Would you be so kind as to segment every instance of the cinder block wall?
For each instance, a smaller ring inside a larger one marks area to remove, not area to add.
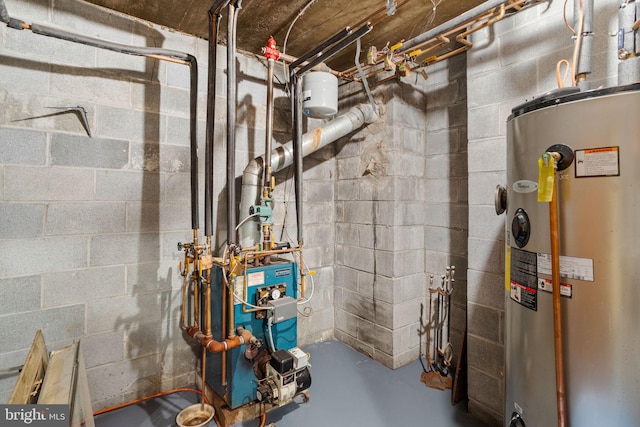
[[[468,305],[469,408],[471,413],[493,425],[502,425],[504,390],[504,301],[505,296],[504,271],[504,216],[497,217],[494,210],[494,191],[497,184],[505,185],[506,157],[506,121],[513,107],[557,87],[555,72],[556,63],[563,58],[571,59],[573,44],[570,33],[563,21],[563,2],[542,2],[473,35],[474,48],[467,53],[468,99],[468,129],[469,137],[468,156],[469,178]],[[588,87],[611,86],[616,84],[617,61],[616,57],[617,3],[596,1],[594,28],[594,55],[593,72],[589,79]],[[572,19],[572,7],[569,1],[567,15]]]
[[[50,351],[81,338],[95,410],[178,385],[194,384],[199,348],[192,348],[179,330],[181,278],[177,266],[183,254],[176,249],[177,241],[191,241],[189,178],[189,74],[186,66],[104,51],[1,26],[0,31],[0,270],[0,364],[4,368],[22,364],[36,329],[42,329]],[[199,59],[198,134],[200,153],[204,154],[207,42],[73,0],[29,1],[8,0],[7,5],[10,15],[28,22],[42,23],[121,43],[169,48],[194,54]],[[323,215],[309,216],[306,264],[315,271],[316,293],[298,331],[302,345],[333,334],[332,282],[333,236]],[[265,135],[266,67],[250,55],[238,56],[238,149],[236,169],[238,177],[250,159],[263,153]],[[226,237],[224,178],[226,52],[222,46],[219,52],[214,183],[216,243],[220,249]],[[319,153],[305,174],[309,181],[307,197],[320,204],[331,195],[318,196],[323,180],[330,180],[332,164]],[[88,139],[78,117],[50,107],[85,107],[93,137]],[[278,106],[275,141],[289,141],[287,114]],[[17,376],[3,376],[0,380],[0,402],[7,399]],[[292,185],[285,172],[277,189],[277,203],[284,201],[284,184]],[[201,155],[201,192],[204,169]],[[278,88],[276,100],[284,96]]]
[[[339,142],[336,147],[338,164],[337,189],[335,290],[336,337],[344,342],[390,367],[396,368],[416,359],[426,346],[420,349],[419,329],[421,312],[426,323],[428,313],[428,275],[433,274],[439,279],[446,265],[456,265],[460,273],[452,306],[452,340],[458,354],[466,302],[465,282],[467,225],[466,190],[466,69],[464,56],[431,67],[428,81],[418,74],[376,87],[373,96],[383,107],[381,119]],[[358,83],[342,87],[342,100],[349,105],[367,101]],[[441,285],[437,278],[433,286]]]
[[[442,276],[447,266],[455,266],[454,290],[451,296],[451,341],[454,353],[451,370],[455,370],[461,351],[467,296],[466,286],[468,217],[467,190],[467,102],[466,75],[466,55],[458,55],[446,61],[441,62],[427,68],[429,75],[427,83],[427,100],[425,191],[426,204],[425,221],[425,261],[427,277],[434,275],[433,288],[442,286]],[[433,294],[433,314],[436,308],[436,294]]]

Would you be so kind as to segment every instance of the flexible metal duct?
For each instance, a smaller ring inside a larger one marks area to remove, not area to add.
[[[366,123],[371,123],[378,117],[371,104],[360,104],[334,119],[323,126],[303,135],[302,140],[302,157],[306,156],[359,128]],[[243,171],[240,205],[240,215],[242,220],[248,216],[251,207],[259,203],[259,198],[262,174],[265,160],[264,155],[251,161]],[[271,165],[274,173],[275,173],[293,164],[293,142],[289,141],[271,152]],[[250,247],[260,240],[258,218],[252,218],[239,227],[239,242],[242,247]]]

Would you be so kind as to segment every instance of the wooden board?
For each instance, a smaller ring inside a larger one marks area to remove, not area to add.
[[[8,401],[9,404],[36,404],[40,388],[49,362],[48,355],[42,332],[39,329],[36,333],[22,370],[16,384]]]

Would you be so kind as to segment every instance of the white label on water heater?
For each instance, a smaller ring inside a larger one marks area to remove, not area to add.
[[[546,292],[553,293],[553,288],[552,281],[548,279],[538,278],[538,289]],[[572,285],[565,283],[561,283],[560,292],[561,295],[570,298],[572,297]]]
[[[577,178],[582,177],[614,176],[620,176],[619,163],[619,147],[602,147],[575,151],[575,175]]]
[[[566,278],[588,281],[594,281],[593,264],[593,260],[591,259],[564,256],[560,256],[560,276]],[[551,258],[550,254],[537,253],[537,265],[538,273],[550,275],[552,274],[551,263]]]

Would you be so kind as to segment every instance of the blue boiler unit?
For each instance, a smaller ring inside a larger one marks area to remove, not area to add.
[[[208,353],[205,377],[208,384],[232,409],[257,400],[281,406],[291,401],[296,394],[308,388],[311,381],[306,353],[297,348],[297,303],[298,267],[296,263],[274,260],[270,265],[255,267],[249,267],[231,280],[230,285],[235,295],[233,309],[235,327],[241,326],[250,331],[257,339],[257,344],[250,344],[230,350],[226,353],[226,387],[222,382],[222,354]],[[224,281],[222,267],[214,266],[212,270],[211,302],[212,318],[212,330],[214,339],[222,341],[222,300]]]

